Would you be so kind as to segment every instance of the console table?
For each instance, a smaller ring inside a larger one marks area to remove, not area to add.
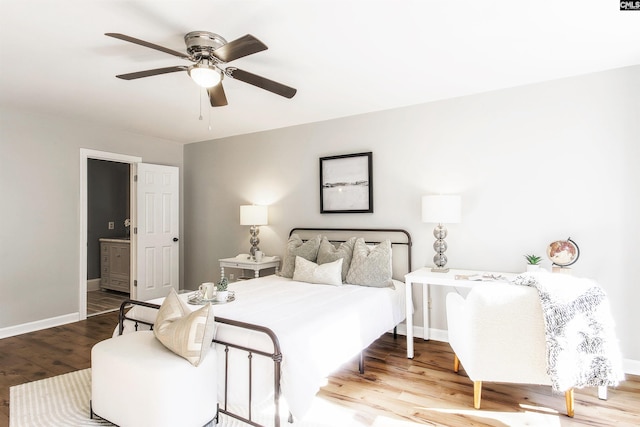
[[[429,340],[429,302],[430,298],[429,291],[430,285],[439,286],[447,286],[459,288],[471,288],[480,283],[485,283],[492,280],[471,280],[466,277],[487,275],[488,276],[501,276],[508,280],[513,279],[517,274],[512,273],[494,272],[489,272],[465,270],[451,269],[447,273],[433,272],[426,266],[405,275],[406,291],[406,298],[407,358],[414,358],[412,306],[413,308],[412,289],[412,284],[421,284],[423,288],[423,339]]]

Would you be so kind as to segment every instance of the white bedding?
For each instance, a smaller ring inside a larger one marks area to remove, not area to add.
[[[235,291],[235,301],[213,306],[216,316],[268,327],[277,335],[283,356],[281,385],[283,397],[286,401],[292,414],[297,418],[303,418],[324,379],[386,332],[405,319],[405,284],[394,280],[395,288],[375,288],[352,285],[334,286],[299,282],[273,275],[230,284],[229,289]],[[264,337],[256,339],[255,333],[239,337],[236,329],[220,323],[216,331],[216,339],[264,346]],[[135,307],[135,317],[143,316],[152,321],[155,317],[154,310]],[[233,385],[238,388],[238,380],[233,377]],[[261,378],[271,387],[274,382]],[[183,299],[191,294],[182,294]],[[223,357],[218,347],[219,358]],[[267,378],[274,378],[271,372]],[[160,299],[151,302],[161,303]],[[272,363],[265,365],[272,367]]]

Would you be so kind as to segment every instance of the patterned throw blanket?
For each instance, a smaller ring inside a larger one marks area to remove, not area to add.
[[[593,386],[615,386],[623,379],[622,360],[607,297],[601,287],[593,280],[577,278],[564,274],[538,273],[527,273],[515,277],[513,284],[536,287],[540,298],[544,318],[547,349],[547,369],[554,391],[563,392],[573,387],[578,388]]]

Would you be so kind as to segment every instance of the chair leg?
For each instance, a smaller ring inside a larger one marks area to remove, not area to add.
[[[570,417],[574,417],[574,389],[572,388],[565,392],[565,396],[567,411],[567,415]]]
[[[474,381],[474,408],[476,409],[480,409],[481,400],[481,396],[482,382],[480,381]]]
[[[459,367],[460,363],[459,358],[454,353],[454,365],[453,369],[456,374],[459,370]]]

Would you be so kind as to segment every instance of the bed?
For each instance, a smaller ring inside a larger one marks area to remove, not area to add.
[[[236,294],[233,302],[213,306],[217,325],[213,342],[219,359],[218,394],[220,412],[248,424],[258,426],[256,411],[267,399],[274,404],[273,425],[280,426],[280,396],[285,400],[289,413],[289,421],[303,418],[323,380],[345,363],[359,356],[361,373],[364,367],[363,351],[380,336],[392,330],[405,319],[405,284],[401,281],[411,269],[411,237],[406,231],[394,229],[345,229],[295,228],[290,231],[290,243],[296,236],[305,243],[323,236],[336,247],[349,240],[353,236],[361,238],[372,252],[374,247],[390,244],[391,250],[390,268],[393,279],[389,286],[376,287],[347,284],[336,286],[319,283],[310,283],[274,275],[233,283],[228,288]],[[156,309],[163,300],[159,299],[144,303],[138,302],[125,315],[124,304],[118,333],[125,333],[153,325]],[[189,298],[192,294],[181,294],[181,298]]]

